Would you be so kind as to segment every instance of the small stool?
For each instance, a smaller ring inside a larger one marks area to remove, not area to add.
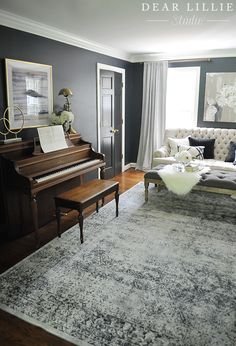
[[[78,218],[80,230],[80,235],[81,245],[83,242],[83,210],[88,207],[94,203],[96,203],[96,210],[98,213],[98,203],[101,198],[104,202],[104,197],[114,192],[115,192],[116,210],[116,217],[118,217],[119,190],[119,183],[114,181],[108,180],[103,180],[95,179],[82,185],[65,192],[54,198],[55,199],[56,213],[57,222],[58,230],[58,237],[62,236],[61,235],[61,229],[60,225],[61,207],[66,208],[77,210],[79,214]]]

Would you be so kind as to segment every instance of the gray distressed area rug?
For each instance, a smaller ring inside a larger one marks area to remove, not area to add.
[[[80,245],[78,225],[72,228],[62,235],[61,239],[55,239],[32,255],[0,276],[0,298],[1,308],[42,327],[79,345],[133,345],[234,346],[236,338],[235,310],[236,280],[235,274],[236,258],[235,242],[236,238],[235,215],[235,201],[226,196],[207,193],[193,192],[185,197],[178,197],[164,190],[158,193],[155,188],[150,188],[148,203],[144,203],[144,186],[140,183],[120,197],[120,215],[116,219],[114,202],[110,203],[84,221],[84,244]]]

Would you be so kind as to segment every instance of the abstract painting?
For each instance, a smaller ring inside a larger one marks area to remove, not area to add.
[[[52,66],[10,59],[6,59],[6,70],[7,92],[9,112],[8,113],[10,128],[15,129],[20,127],[22,122],[22,116],[20,115],[19,108],[21,109],[24,115],[24,127],[35,127],[46,126],[50,124],[49,116],[53,110],[52,72]]]
[[[204,116],[203,120],[213,122],[236,122],[236,73],[230,73],[207,73],[206,76],[205,99],[204,110]]]

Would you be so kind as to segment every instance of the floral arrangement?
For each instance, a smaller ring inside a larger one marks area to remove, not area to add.
[[[221,88],[220,92],[216,95],[216,100],[217,104],[221,107],[227,106],[232,109],[233,109],[236,114],[236,84],[232,85],[225,85]]]
[[[175,156],[175,157],[177,161],[182,163],[185,164],[189,163],[192,159],[192,155],[188,152],[190,151],[184,150],[180,152],[178,152]]]
[[[232,85],[230,85],[224,84],[222,88],[216,93],[215,99],[213,98],[208,97],[207,100],[207,109],[206,111],[207,119],[211,121],[213,120],[217,121],[220,120],[222,109],[225,107],[229,107],[235,114],[236,112],[236,83]]]
[[[52,113],[50,116],[50,124],[53,125],[62,125],[65,132],[72,133],[76,133],[76,131],[72,128],[72,124],[74,120],[74,115],[72,112],[66,111],[65,110],[61,112],[57,114],[58,113]]]

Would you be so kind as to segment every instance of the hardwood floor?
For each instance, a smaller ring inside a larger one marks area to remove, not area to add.
[[[0,310],[0,346],[66,346],[73,345],[72,343],[65,341],[53,335],[38,327],[32,325],[10,314]],[[0,273],[11,267],[15,264],[35,251],[34,235],[31,234],[23,238],[1,245],[0,250],[1,255],[0,260]],[[130,168],[129,170],[113,178],[113,180],[120,182],[120,193],[122,193],[129,189],[139,182],[143,180],[144,173]],[[40,247],[42,246],[57,236],[56,224],[56,220],[40,230],[39,235]],[[71,211],[65,216],[63,216],[61,222],[62,232],[73,226],[77,223],[77,212]],[[95,205],[86,210],[84,214],[85,217],[92,213],[95,209]],[[105,203],[109,202],[112,197],[106,197]]]

